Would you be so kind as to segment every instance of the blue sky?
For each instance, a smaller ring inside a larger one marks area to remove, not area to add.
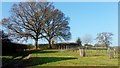
[[[116,2],[56,2],[52,4],[56,5],[55,6],[55,8],[57,8],[61,10],[65,15],[70,17],[70,22],[69,22],[70,24],[69,25],[71,28],[72,40],[71,38],[70,42],[75,42],[78,37],[82,38],[87,34],[91,35],[93,39],[93,45],[95,42],[95,40],[94,40],[97,34],[97,33],[106,32],[112,32],[114,34],[112,43],[114,43],[111,45],[118,45],[118,3]],[[0,20],[5,17],[5,18],[9,17],[9,12],[11,5],[12,7],[13,2],[10,2],[6,3],[2,3],[2,18],[0,18]],[[42,42],[45,41],[44,39]]]

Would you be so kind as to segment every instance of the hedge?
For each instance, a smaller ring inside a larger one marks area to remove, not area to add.
[[[23,51],[27,49],[28,49],[28,45],[24,44],[15,43],[9,42],[2,42],[2,55],[8,54],[11,53],[15,53],[17,51]]]

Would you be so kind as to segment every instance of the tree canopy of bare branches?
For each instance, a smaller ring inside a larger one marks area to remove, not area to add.
[[[101,32],[103,33],[98,33],[96,39],[98,42],[99,43],[103,44],[108,48],[110,44],[112,44],[111,40],[112,42],[112,38],[113,34],[109,32]]]
[[[84,39],[82,39],[84,44],[90,44],[92,41],[92,36],[88,34],[87,34],[82,38]]]
[[[51,39],[56,38],[57,40],[57,38],[61,39],[61,38],[65,40],[69,40],[71,38],[70,27],[68,26],[69,24],[69,17],[65,17],[64,13],[61,13],[63,12],[57,9],[56,10],[52,3],[48,2],[20,2],[22,3],[14,4],[11,8],[11,16],[9,18],[5,18],[2,20],[2,24],[11,31],[11,35],[14,35],[18,38],[25,38],[27,40],[29,37],[35,40],[35,44],[37,49],[38,47],[38,39],[44,38],[49,42],[50,46],[51,49]]]

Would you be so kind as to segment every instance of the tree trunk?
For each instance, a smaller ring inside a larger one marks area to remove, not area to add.
[[[105,42],[106,50],[107,48],[106,52],[106,54],[109,48],[109,45],[106,43]]]
[[[38,39],[35,39],[35,44],[37,50],[38,48]]]
[[[49,48],[52,49],[51,39],[49,39],[48,43],[49,41]]]

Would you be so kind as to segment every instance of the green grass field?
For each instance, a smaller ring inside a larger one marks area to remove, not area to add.
[[[31,51],[30,58],[28,59],[24,59],[21,61],[20,61],[18,66],[31,67],[46,66],[118,66],[118,58],[109,59],[107,55],[106,54],[106,50],[99,51],[93,50],[87,50],[86,53],[86,57],[81,57],[79,56],[79,52],[67,51],[62,51],[62,52],[58,50],[45,50],[41,51],[37,50],[38,51]],[[10,55],[10,57],[6,56],[8,58],[12,58]],[[4,55],[3,57],[5,57]]]

